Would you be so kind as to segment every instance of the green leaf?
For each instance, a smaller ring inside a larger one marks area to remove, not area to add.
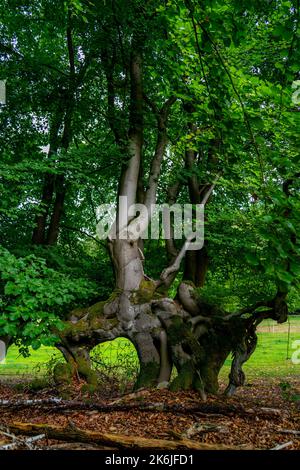
[[[294,276],[288,272],[280,271],[278,271],[277,274],[278,278],[282,281],[288,284],[289,284],[294,280]]]
[[[256,255],[255,254],[248,252],[250,253],[246,253],[245,256],[248,263],[254,266],[258,266],[260,263],[260,262]]]

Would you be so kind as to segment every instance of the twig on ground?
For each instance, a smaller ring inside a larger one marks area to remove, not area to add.
[[[276,450],[274,451],[281,450],[292,445],[293,445],[293,441],[289,441],[289,442],[282,444],[280,444],[269,450]]]
[[[0,450],[8,450],[17,449],[21,447],[27,447],[27,449],[32,450],[35,448],[32,444],[33,443],[44,438],[45,438],[45,434],[42,434],[24,439],[25,438],[20,438],[18,437],[14,434],[10,432],[9,433],[9,429],[5,430],[2,428],[0,428],[0,434],[11,439],[13,441],[10,443],[4,444],[0,446]]]
[[[300,429],[299,431],[297,430],[292,430],[285,429],[281,430],[278,430],[276,431],[277,433],[286,434],[300,435]]]

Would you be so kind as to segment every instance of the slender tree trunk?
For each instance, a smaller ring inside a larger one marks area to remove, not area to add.
[[[191,281],[197,287],[203,287],[205,283],[205,280],[208,269],[209,263],[209,259],[206,245],[200,250],[188,251],[186,254],[185,261],[183,277],[184,280]]]
[[[66,187],[64,183],[65,178],[64,175],[61,175],[56,178],[55,184],[56,194],[51,216],[49,227],[47,233],[47,237],[46,244],[50,246],[56,244],[58,238],[59,232],[60,223],[63,212],[65,196],[66,196]]]
[[[55,175],[50,173],[47,173],[44,178],[42,193],[39,209],[40,212],[35,219],[35,226],[32,237],[32,243],[39,245],[45,244],[46,240],[46,233],[47,221],[54,195]],[[48,158],[56,154],[59,147],[59,131],[62,124],[63,116],[63,112],[59,105],[51,124],[49,142],[49,147]]]
[[[43,191],[42,195],[39,209],[41,213],[36,217],[35,223],[35,227],[33,231],[32,240],[33,244],[41,245],[45,243],[46,231],[47,219],[52,201],[54,192],[54,186],[55,176],[51,174],[46,174],[44,180]]]
[[[10,346],[12,338],[10,336],[6,335],[4,336],[0,336],[0,361],[4,360],[7,354],[9,346]]]
[[[36,226],[33,232],[32,241],[35,244],[40,244],[53,245],[57,242],[66,193],[65,175],[56,175],[46,174],[41,201],[41,212],[36,219]],[[72,36],[71,13],[69,9],[68,16],[67,41],[67,45],[69,56],[69,85],[68,90],[63,93],[58,106],[58,110],[54,118],[50,134],[50,143],[49,156],[56,154],[60,147],[67,153],[72,137],[72,121],[75,103],[75,95],[76,83],[73,40]],[[59,133],[61,127],[63,128],[61,139]],[[50,216],[49,226],[47,229],[47,221]]]

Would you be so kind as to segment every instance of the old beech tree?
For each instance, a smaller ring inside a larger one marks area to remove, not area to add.
[[[57,331],[56,347],[62,352],[66,362],[55,365],[54,377],[62,387],[80,376],[92,391],[97,385],[97,375],[91,365],[90,352],[98,344],[121,337],[129,339],[136,348],[140,366],[136,387],[169,386],[170,390],[193,389],[198,391],[202,399],[218,390],[218,375],[227,357],[233,358],[226,394],[231,394],[246,381],[242,366],[256,349],[256,328],[264,319],[270,318],[280,323],[288,320],[287,296],[299,272],[299,246],[296,235],[298,222],[296,193],[299,182],[295,133],[299,108],[292,99],[292,83],[296,78],[298,9],[292,2],[240,1],[231,2],[178,0],[169,2],[149,1],[69,1],[49,8],[49,2],[30,3],[14,17],[5,10],[10,22],[20,21],[15,41],[9,27],[0,49],[9,72],[14,75],[12,64],[19,64],[34,91],[29,116],[46,115],[47,154],[43,155],[43,168],[39,170],[39,202],[32,221],[31,245],[47,247],[64,245],[71,219],[77,232],[96,237],[95,232],[81,224],[80,201],[85,198],[83,185],[94,185],[101,196],[92,200],[94,206],[107,202],[117,204],[116,237],[104,241],[114,273],[114,288],[108,298],[87,306],[73,309],[63,315],[64,329]],[[138,237],[152,222],[142,212],[126,217],[125,225],[119,226],[119,197],[126,197],[128,206],[141,203],[149,210],[155,204],[205,204],[205,242],[201,250],[188,250],[188,240],[160,240],[159,246]],[[204,295],[208,276],[220,276],[219,291],[226,290],[226,263],[231,263],[252,280],[258,277],[257,298],[240,308],[226,308],[213,296]],[[156,276],[147,271],[148,262],[162,246],[166,254],[157,264]],[[39,22],[49,22],[48,36],[41,40]],[[32,38],[23,35],[24,28],[32,28]],[[54,46],[51,31],[56,38],[55,53],[50,53]],[[171,382],[173,365],[178,373]],[[38,23],[25,22],[32,15]],[[264,284],[272,285],[268,292],[264,292]],[[275,50],[281,51],[281,57],[274,57]],[[118,236],[127,232],[127,238]]]
[[[279,322],[286,322],[288,310],[286,303],[287,288],[279,282],[275,296],[232,313],[206,302],[195,288],[204,286],[210,258],[206,246],[197,251],[186,251],[186,242],[179,247],[171,240],[166,241],[169,263],[157,279],[149,278],[144,268],[143,242],[136,236],[138,226],[141,234],[150,221],[141,214],[126,219],[126,227],[117,227],[117,239],[106,240],[115,276],[115,289],[107,300],[88,307],[71,311],[58,347],[67,361],[65,365],[59,365],[56,371],[57,380],[68,379],[76,370],[92,386],[96,384],[96,373],[92,371],[89,352],[97,344],[120,337],[128,338],[136,348],[141,366],[136,387],[153,386],[163,382],[169,382],[173,364],[179,373],[169,386],[171,390],[195,388],[204,400],[207,392],[216,392],[218,388],[218,374],[226,358],[232,353],[233,358],[227,393],[232,394],[236,388],[244,383],[243,365],[254,351],[257,343],[256,328],[263,319],[271,318]],[[109,30],[108,41],[100,52],[100,63],[106,79],[107,119],[119,154],[123,156],[118,183],[117,198],[126,196],[128,205],[143,203],[149,210],[158,200],[158,190],[164,162],[168,154],[170,120],[175,109],[185,115],[185,131],[188,135],[183,152],[183,167],[188,170],[186,180],[174,179],[166,191],[165,202],[175,204],[183,190],[188,195],[187,202],[208,204],[216,190],[218,177],[224,170],[218,150],[221,137],[218,127],[225,113],[218,101],[218,95],[209,96],[214,111],[211,124],[212,134],[206,147],[206,156],[197,149],[193,137],[202,132],[196,93],[192,86],[194,78],[189,75],[193,69],[204,89],[214,87],[205,83],[213,72],[209,67],[205,72],[202,60],[210,60],[213,53],[220,59],[218,65],[222,70],[221,79],[227,76],[231,88],[227,99],[237,101],[250,142],[249,151],[254,159],[259,157],[249,120],[229,71],[209,34],[202,25],[201,10],[197,13],[191,1],[177,5],[177,11],[183,15],[189,37],[188,48],[184,51],[178,44],[172,43],[177,61],[184,60],[184,52],[191,54],[191,64],[187,65],[185,75],[180,67],[174,72],[170,63],[166,63],[163,80],[169,81],[164,92],[159,91],[160,77],[156,84],[151,62],[164,60],[157,44],[171,46],[167,6],[163,16],[155,6],[129,5],[126,19],[122,18],[113,10],[109,18],[110,24],[101,26]],[[169,298],[168,292],[182,266],[183,272],[175,298]],[[205,164],[210,173],[206,181],[200,180],[193,168]],[[288,200],[292,181],[282,183],[282,193]],[[149,122],[156,139],[149,139]],[[128,235],[126,240],[118,236],[125,229]],[[172,72],[178,76],[173,86]],[[147,155],[144,149],[145,135],[147,139]]]

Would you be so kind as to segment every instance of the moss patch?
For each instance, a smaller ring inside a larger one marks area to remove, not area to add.
[[[187,390],[193,388],[192,386],[193,382],[194,374],[194,368],[192,363],[190,362],[186,362],[181,368],[179,372],[178,371],[178,376],[171,382],[170,386],[170,390],[172,391]]]
[[[77,358],[77,366],[79,375],[83,377],[87,382],[88,384],[92,386],[97,387],[98,383],[98,380],[96,372],[92,370],[90,366],[85,360],[81,358]]]
[[[147,363],[141,363],[140,368],[140,372],[135,385],[135,389],[138,389],[142,387],[152,387],[158,384],[157,383],[157,382],[160,370],[160,364],[154,361]]]
[[[143,279],[141,282],[138,290],[133,292],[131,298],[132,303],[137,304],[142,304],[147,303],[151,301],[154,295],[156,287],[154,282],[150,280]]]

